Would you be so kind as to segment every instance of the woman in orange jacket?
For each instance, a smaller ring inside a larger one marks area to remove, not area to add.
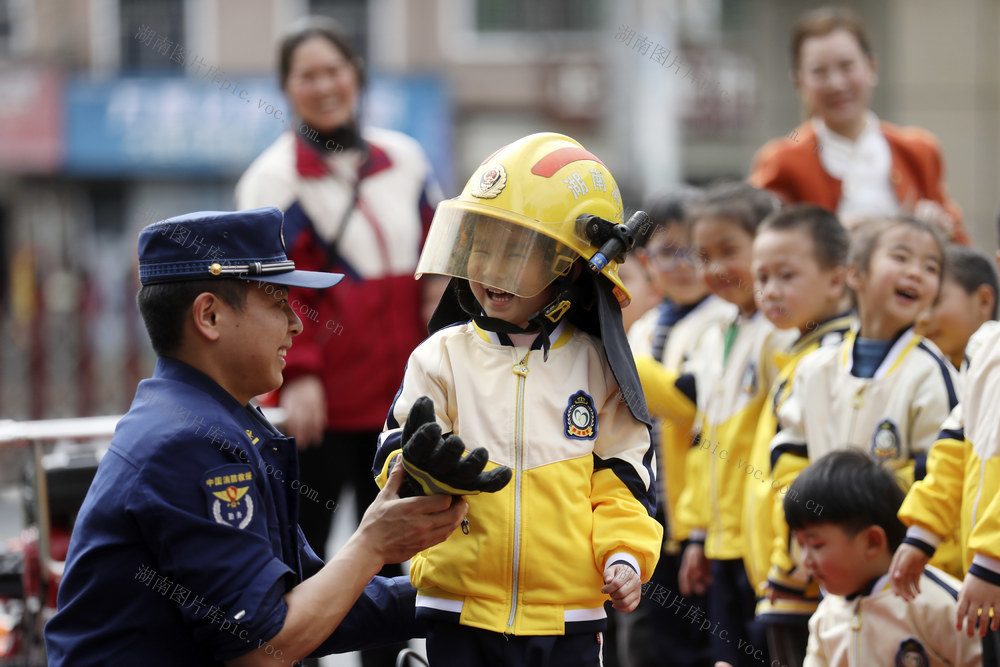
[[[944,185],[941,152],[936,138],[928,131],[914,127],[900,127],[878,119],[870,109],[871,94],[878,81],[877,64],[862,22],[849,9],[823,8],[805,14],[794,28],[791,45],[793,79],[809,118],[785,137],[769,140],[754,156],[748,180],[752,185],[774,191],[787,202],[811,202],[835,212],[849,228],[868,216],[911,213],[939,227],[951,240],[968,245],[969,241],[958,206],[951,200]]]

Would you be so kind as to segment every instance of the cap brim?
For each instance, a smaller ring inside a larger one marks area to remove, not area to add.
[[[335,286],[343,279],[345,274],[325,272],[296,270],[288,272],[255,276],[240,276],[251,280],[295,287],[320,289]]]

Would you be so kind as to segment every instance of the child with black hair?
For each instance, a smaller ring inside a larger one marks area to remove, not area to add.
[[[891,593],[888,575],[893,556],[905,536],[905,528],[896,515],[905,495],[891,472],[860,452],[845,450],[830,453],[809,466],[793,483],[783,502],[786,519],[802,552],[804,566],[828,593],[809,622],[810,636],[804,667],[827,665],[981,665],[981,644],[954,631],[950,621],[956,615],[959,581],[929,565],[919,577],[921,592],[908,603]]]
[[[832,451],[850,448],[867,452],[870,457],[894,470],[905,488],[924,476],[926,457],[944,420],[957,403],[954,371],[933,345],[912,331],[917,316],[937,297],[944,260],[942,244],[936,229],[915,218],[876,219],[856,231],[851,245],[847,282],[854,292],[860,325],[857,331],[849,333],[841,345],[818,349],[801,360],[788,396],[777,411],[781,428],[771,443],[772,474],[779,485],[787,485],[806,463]],[[956,569],[954,561],[944,569]]]
[[[678,507],[678,519],[691,527],[689,544],[685,547],[678,584],[682,594],[708,592],[708,615],[758,647],[765,644],[763,628],[754,621],[755,592],[748,581],[743,560],[743,509],[745,474],[742,464],[749,460],[758,419],[779,369],[775,353],[787,350],[797,332],[779,330],[757,309],[752,272],[752,247],[761,222],[780,208],[780,202],[772,194],[743,183],[724,183],[712,187],[693,202],[687,216],[696,259],[703,266],[706,283],[713,293],[736,306],[739,313],[717,328],[706,332],[696,354],[705,367],[695,371],[701,435]],[[712,649],[715,654],[748,665],[759,662],[713,634]]]
[[[669,393],[651,402],[653,418],[668,404],[674,416],[684,411],[689,418],[683,425],[688,427],[696,411],[695,394],[677,387],[677,380],[697,362],[693,357],[701,339],[707,331],[722,327],[736,316],[737,308],[709,291],[693,258],[684,210],[701,192],[692,188],[654,200],[648,210],[654,230],[646,245],[634,252],[655,289],[661,296],[661,303],[638,320],[629,331],[629,341],[647,397],[660,395],[665,384]],[[672,420],[666,428],[659,429],[658,457],[661,473],[659,488],[665,492],[662,499],[668,525],[666,550],[677,554],[679,542],[687,537],[687,528],[677,524],[674,515],[684,483],[684,459],[690,448],[692,435],[678,420]]]
[[[761,596],[756,606],[756,619],[766,626],[771,657],[788,664],[802,663],[808,636],[807,620],[818,604],[819,586],[787,575],[795,571],[780,499],[781,490],[771,477],[770,442],[779,429],[778,410],[786,398],[800,360],[820,346],[838,346],[855,321],[843,304],[849,235],[834,213],[813,204],[796,204],[782,209],[762,222],[753,246],[753,269],[759,308],[776,327],[796,329],[800,336],[786,353],[778,353],[780,371],[759,420],[749,470],[763,470],[767,474],[757,483],[747,483],[744,501],[744,560],[750,582]]]
[[[997,318],[997,304],[1000,291],[994,259],[981,250],[959,245],[949,245],[946,249],[946,270],[942,280],[940,293],[933,305],[922,313],[917,321],[916,332],[934,342],[948,361],[959,371],[966,366],[966,347],[973,334],[985,323]]]
[[[621,305],[630,301],[618,274],[618,251],[596,273],[589,265],[600,249],[585,231],[588,224],[609,229],[624,219],[620,193],[607,166],[572,138],[552,133],[537,133],[518,140],[493,153],[476,170],[459,196],[438,205],[416,273],[451,276],[451,282],[431,321],[431,335],[411,353],[401,387],[389,411],[373,469],[381,484],[397,455],[418,478],[433,482],[434,471],[408,458],[413,441],[426,429],[463,441],[488,448],[490,472],[509,464],[510,483],[491,494],[471,495],[465,532],[413,557],[409,574],[418,591],[416,616],[428,620],[427,657],[433,667],[602,665],[606,600],[618,611],[631,612],[640,604],[641,584],[654,571],[663,534],[655,518],[655,479],[646,413],[621,318]],[[436,484],[435,492],[456,493],[453,489]]]
[[[960,403],[943,426],[927,460],[927,476],[911,488],[899,512],[899,518],[908,528],[904,543],[895,554],[891,569],[893,590],[905,600],[921,592],[919,574],[957,525],[960,530],[963,579],[954,626],[970,637],[977,632],[982,639],[984,665],[1000,665],[1000,551],[997,538],[1000,489],[1000,442],[997,405],[1000,386],[1000,326],[992,322],[981,327],[969,342],[969,347],[977,346],[964,376]]]
[[[634,252],[653,289],[661,298],[660,304],[643,315],[629,330],[629,340],[654,426],[652,433],[659,465],[658,490],[658,517],[664,525],[663,552],[650,582],[677,591],[682,544],[688,536],[689,528],[676,520],[676,510],[687,476],[685,470],[687,460],[702,454],[692,448],[696,410],[694,382],[679,381],[682,375],[691,371],[696,363],[694,352],[706,331],[720,328],[736,317],[737,307],[709,292],[701,274],[701,269],[692,256],[690,237],[685,219],[685,207],[701,193],[697,188],[686,187],[653,200],[647,208],[653,231],[644,247]],[[646,604],[640,606],[636,613],[619,621],[619,644],[629,653],[627,662],[635,667],[660,664],[663,655],[670,653],[673,666],[684,667],[704,664],[708,651],[708,635],[664,605]],[[706,607],[704,596],[691,595],[685,600],[690,604]]]

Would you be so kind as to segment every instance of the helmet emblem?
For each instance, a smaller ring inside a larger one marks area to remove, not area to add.
[[[477,184],[473,185],[470,194],[476,197],[486,199],[492,199],[499,195],[505,187],[507,178],[504,167],[500,163],[496,162],[486,166],[482,171],[479,180]]]

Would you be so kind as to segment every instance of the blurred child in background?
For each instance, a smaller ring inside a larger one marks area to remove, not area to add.
[[[998,279],[994,259],[977,249],[956,245],[946,247],[946,270],[942,280],[940,294],[932,306],[917,319],[916,332],[934,342],[948,361],[958,370],[962,370],[965,363],[966,347],[970,338],[984,323],[997,318]]]
[[[931,566],[916,572],[920,590],[905,601],[892,594],[889,582],[895,555],[906,548],[904,527],[896,515],[904,495],[892,473],[861,452],[844,450],[829,453],[807,467],[791,486],[783,502],[783,510],[803,557],[804,568],[822,584],[825,595],[809,622],[808,651],[803,660],[787,664],[809,667],[866,667],[873,665],[969,667],[994,664],[983,654],[980,642],[955,631],[951,622],[962,603],[956,603],[958,580]],[[717,662],[715,667],[730,667],[726,662]]]
[[[797,332],[779,332],[756,308],[751,267],[753,241],[761,222],[780,207],[776,196],[743,183],[727,183],[712,187],[692,204],[689,213],[691,239],[710,291],[738,307],[738,314],[718,330],[707,332],[696,354],[700,360],[710,365],[698,378],[697,391],[701,435],[678,507],[678,521],[690,527],[690,543],[685,547],[679,579],[681,594],[708,592],[708,617],[756,646],[764,646],[764,632],[754,621],[755,594],[748,581],[743,561],[742,531],[744,479],[743,464],[748,461],[759,416],[778,370],[774,353],[787,348]],[[737,664],[755,664],[757,660],[713,633],[710,642],[713,655]]]
[[[859,452],[841,451],[828,454],[803,471],[784,500],[784,511],[802,552],[804,565],[828,593],[809,622],[809,644],[804,666],[837,665],[947,665],[965,667],[987,664],[982,661],[980,643],[954,631],[951,622],[955,615],[958,580],[931,566],[919,575],[921,592],[907,602],[892,594],[889,584],[890,563],[904,536],[904,527],[896,516],[904,495],[890,472]]]
[[[957,402],[954,371],[935,348],[912,330],[916,318],[937,298],[944,261],[942,245],[936,229],[914,218],[889,218],[872,222],[856,231],[852,241],[846,282],[854,292],[859,322],[859,331],[849,333],[841,345],[820,348],[801,359],[788,395],[778,408],[778,431],[771,443],[774,483],[783,487],[790,483],[809,462],[834,450],[850,448],[862,451],[894,471],[905,489],[924,476],[926,456],[944,420]],[[798,567],[788,568],[793,556],[780,553],[785,529],[781,522],[775,521],[772,587],[779,591],[804,574]],[[944,569],[955,570],[958,562],[952,562]]]
[[[744,499],[744,560],[751,585],[759,595],[767,590],[772,552],[788,554],[787,531],[778,532],[779,546],[775,550],[773,522],[784,520],[778,488],[771,484],[770,443],[777,430],[777,413],[792,383],[799,359],[821,346],[841,344],[854,319],[843,307],[849,235],[835,215],[823,208],[812,204],[798,204],[782,209],[763,222],[754,241],[752,265],[758,308],[776,328],[796,330],[800,335],[787,353],[779,353],[778,364],[781,369],[760,417],[751,462],[753,476],[757,470],[765,471],[758,484],[747,481]],[[784,574],[794,569],[787,557],[772,575],[771,595],[760,599],[756,611],[758,620],[766,626],[771,657],[784,664],[800,664],[805,654],[809,617],[818,603],[818,586],[805,581],[787,580]]]
[[[1000,430],[997,407],[1000,387],[1000,327],[993,321],[979,328],[969,343],[969,363],[963,378],[959,405],[944,424],[928,458],[926,477],[912,486],[899,512],[899,517],[908,528],[904,542],[895,554],[891,569],[891,584],[896,594],[908,600],[921,591],[920,575],[929,559],[937,554],[944,540],[959,526],[964,579],[955,616],[956,628],[970,636],[976,631],[982,637],[983,665],[1000,664],[1000,551],[997,539],[1000,490]]]
[[[693,382],[678,381],[682,375],[691,370],[693,353],[700,339],[707,330],[721,326],[735,317],[736,307],[710,293],[692,256],[684,211],[685,205],[700,193],[695,188],[687,188],[657,198],[647,207],[653,231],[644,248],[636,251],[640,264],[660,302],[637,321],[629,331],[629,340],[654,424],[653,435],[659,466],[658,489],[658,516],[665,526],[663,551],[651,581],[673,592],[677,591],[681,544],[688,536],[688,529],[675,521],[675,511],[685,480],[685,460],[690,455],[698,455],[691,449],[696,408]],[[623,661],[631,667],[642,667],[662,664],[662,656],[670,654],[672,664],[680,667],[702,665],[707,658],[708,635],[665,605],[646,602],[633,614],[621,617],[619,628],[619,650],[627,653]],[[703,607],[707,605],[703,596],[693,596],[685,602]]]

